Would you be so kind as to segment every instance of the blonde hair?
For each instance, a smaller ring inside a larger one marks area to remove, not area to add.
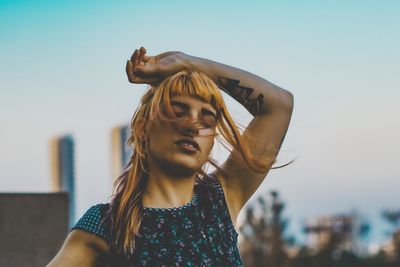
[[[266,165],[272,162],[268,159],[262,161],[253,157],[241,137],[241,133],[231,117],[225,105],[219,88],[209,77],[202,73],[182,71],[167,78],[159,85],[151,88],[142,96],[141,101],[131,120],[131,135],[127,142],[134,151],[129,162],[121,176],[118,177],[114,185],[114,193],[109,214],[111,220],[112,246],[117,253],[133,253],[135,246],[135,237],[138,235],[143,213],[142,199],[147,182],[147,169],[145,148],[147,135],[144,125],[148,120],[152,120],[157,116],[162,119],[171,120],[176,119],[171,107],[170,100],[172,96],[181,95],[192,96],[211,104],[217,111],[217,123],[216,127],[217,139],[229,150],[235,149],[245,161],[253,170],[259,173],[265,172]],[[209,157],[208,162],[215,167],[220,168],[214,159]],[[199,174],[206,175],[203,169],[199,169]],[[160,111],[161,106],[165,107],[165,113]]]

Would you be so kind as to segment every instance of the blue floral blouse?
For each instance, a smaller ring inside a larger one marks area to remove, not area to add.
[[[238,234],[234,227],[230,217],[223,190],[218,180],[214,176],[210,175],[196,180],[193,197],[190,202],[182,206],[174,208],[155,208],[145,207],[139,233],[135,240],[136,248],[133,255],[121,255],[112,259],[111,266],[221,266],[243,266],[237,245]],[[109,204],[98,204],[90,208],[82,217],[71,230],[78,229],[98,235],[110,244],[110,228],[109,221],[103,219],[106,212],[109,208]]]

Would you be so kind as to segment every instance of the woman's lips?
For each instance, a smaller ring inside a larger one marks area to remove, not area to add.
[[[196,153],[198,150],[192,146],[191,145],[183,144],[177,144],[178,146],[179,147],[185,151],[192,153]]]
[[[186,152],[193,153],[195,153],[200,150],[195,146],[198,146],[196,142],[194,141],[190,142],[186,140],[181,140],[174,143],[176,144],[176,145]]]

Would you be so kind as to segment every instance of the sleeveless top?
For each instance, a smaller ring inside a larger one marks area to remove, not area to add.
[[[238,240],[238,234],[232,223],[222,187],[217,178],[211,175],[196,179],[192,201],[182,206],[173,208],[156,208],[144,207],[142,220],[139,230],[139,236],[135,237],[136,247],[132,255],[126,255],[110,256],[111,266],[239,266],[243,266],[237,244]],[[109,220],[102,220],[111,204],[98,204],[93,206],[85,213],[71,230],[78,229],[92,233],[102,238],[110,245],[110,224]],[[109,255],[115,255],[112,250]]]

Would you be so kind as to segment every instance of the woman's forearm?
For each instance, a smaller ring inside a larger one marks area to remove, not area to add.
[[[183,54],[183,61],[186,69],[201,71],[211,78],[220,88],[240,103],[254,116],[267,114],[275,110],[283,108],[292,108],[293,102],[293,97],[291,93],[258,76],[246,71],[220,63],[205,59]]]

